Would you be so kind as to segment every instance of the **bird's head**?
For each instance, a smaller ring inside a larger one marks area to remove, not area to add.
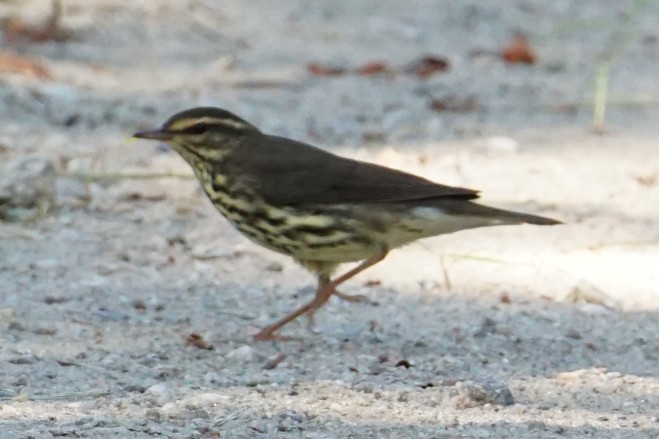
[[[225,110],[212,107],[199,107],[180,112],[170,117],[159,129],[137,132],[133,137],[164,142],[170,145],[187,160],[192,156],[205,161],[211,161],[219,159],[230,149],[234,147],[241,139],[252,134],[259,133],[258,129],[243,119]]]

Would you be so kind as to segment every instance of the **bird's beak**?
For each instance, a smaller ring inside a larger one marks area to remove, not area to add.
[[[160,129],[145,131],[138,132],[132,135],[135,138],[147,139],[152,140],[167,141],[173,139],[173,134],[161,128]]]

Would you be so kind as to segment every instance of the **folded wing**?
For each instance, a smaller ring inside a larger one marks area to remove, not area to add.
[[[432,199],[457,199],[468,200],[478,198],[478,192],[468,189],[441,185],[413,175],[385,167],[340,157],[309,145],[277,137],[258,134],[263,139],[259,142],[254,142],[226,167],[237,171],[241,178],[250,178],[261,185],[259,192],[267,202],[276,205],[332,204],[353,203],[380,203]]]

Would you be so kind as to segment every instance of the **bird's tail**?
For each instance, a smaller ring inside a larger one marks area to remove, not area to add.
[[[515,224],[524,223],[536,225],[553,225],[562,224],[562,222],[557,220],[541,216],[506,210],[491,207],[471,202],[447,200],[443,200],[441,204],[441,209],[455,215],[461,215],[480,218],[486,221],[490,220],[491,224]]]
[[[562,222],[551,218],[536,215],[517,212],[495,209],[501,212],[503,218],[509,218],[515,220],[519,220],[519,222],[536,225],[554,225],[563,224]]]

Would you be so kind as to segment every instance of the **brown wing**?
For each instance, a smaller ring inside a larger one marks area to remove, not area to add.
[[[373,203],[447,198],[468,200],[478,198],[477,191],[456,187],[445,186],[407,173],[376,165],[340,157],[306,144],[274,136],[257,135],[249,145],[243,145],[241,153],[225,165],[242,178],[247,178],[260,185],[260,192],[267,202],[277,205],[328,204],[355,203]]]

